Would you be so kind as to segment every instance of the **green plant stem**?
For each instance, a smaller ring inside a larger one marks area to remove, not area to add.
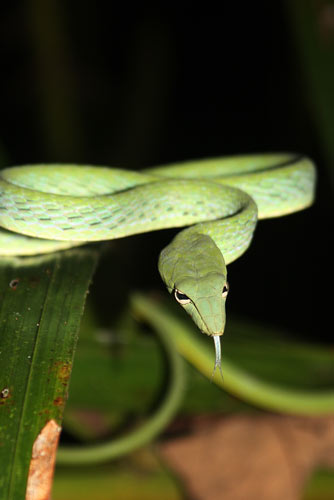
[[[198,333],[186,323],[174,317],[159,303],[141,295],[133,295],[132,300],[132,307],[135,313],[145,318],[156,331],[163,332],[170,337],[180,354],[208,378],[213,380],[216,384],[232,394],[252,404],[268,410],[272,410],[285,413],[304,415],[325,415],[334,413],[334,390],[319,391],[293,390],[268,383],[239,368],[235,364],[224,357],[222,364],[224,380],[217,371],[212,378],[213,364],[213,351],[201,341]]]
[[[134,430],[122,437],[100,444],[88,446],[60,447],[57,456],[57,464],[64,465],[89,465],[103,462],[120,457],[144,445],[150,441],[165,428],[174,415],[182,400],[184,385],[184,371],[183,362],[168,334],[164,329],[155,329],[165,350],[168,360],[170,368],[170,377],[168,389],[160,407],[157,410],[147,421]],[[148,319],[144,314],[144,320]]]
[[[28,43],[32,51],[37,105],[37,116],[40,120],[40,136],[44,138],[45,148],[50,157],[68,161],[71,157],[77,160],[79,152],[83,153],[84,141],[81,140],[81,129],[76,106],[78,90],[75,75],[73,69],[74,65],[71,59],[71,43],[69,32],[67,14],[64,4],[55,0],[29,0],[26,4],[26,19],[28,30]]]
[[[333,90],[334,84],[334,49],[333,22],[333,4],[329,2],[316,2],[312,0],[286,0],[285,5],[291,27],[291,35],[294,39],[300,60],[301,69],[305,77],[302,81],[302,90],[306,92],[309,103],[309,108],[314,120],[317,130],[319,141],[326,157],[328,170],[332,188],[334,187],[334,144],[333,140],[334,130],[334,94]]]

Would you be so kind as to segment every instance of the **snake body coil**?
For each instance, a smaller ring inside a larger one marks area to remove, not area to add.
[[[223,334],[225,323],[225,302],[228,290],[226,265],[239,257],[249,246],[258,218],[281,216],[307,207],[314,201],[315,169],[310,159],[287,153],[228,157],[182,163],[135,172],[112,168],[68,165],[35,165],[3,169],[0,180],[0,224],[3,228],[0,235],[0,255],[30,255],[51,252],[92,241],[113,239],[164,228],[190,226],[180,232],[161,253],[159,260],[159,270],[168,289],[191,316],[202,332],[216,337]],[[216,365],[220,363],[219,343],[215,337]]]

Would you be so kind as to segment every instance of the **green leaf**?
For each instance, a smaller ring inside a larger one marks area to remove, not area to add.
[[[98,253],[89,249],[77,249],[45,257],[5,259],[0,263],[0,368],[1,379],[0,394],[0,459],[1,467],[0,484],[1,498],[5,500],[24,498],[33,445],[38,435],[47,423],[52,419],[61,424],[65,404],[67,399],[69,382],[80,322],[88,286],[97,261]]]

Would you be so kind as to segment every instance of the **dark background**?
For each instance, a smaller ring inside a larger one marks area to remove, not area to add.
[[[34,0],[29,2],[11,2],[2,8],[0,23],[1,68],[0,88],[2,165],[48,162],[66,162],[120,166],[134,169],[181,160],[244,153],[289,150],[307,154],[315,160],[318,170],[317,201],[311,209],[279,219],[260,221],[251,248],[241,259],[229,266],[230,295],[228,302],[229,312],[281,327],[299,338],[322,341],[330,338],[332,304],[330,284],[331,257],[329,231],[331,209],[328,167],[315,120],[300,52],[297,48],[293,26],[283,2],[230,2],[217,11],[206,5],[184,7],[182,3],[175,9],[135,7],[130,3]],[[172,237],[174,231],[163,231],[152,235],[143,235],[116,242],[111,259],[104,258],[96,277],[94,291],[101,306],[111,309],[113,290],[121,280],[123,286],[144,290],[164,289],[155,267],[159,251]]]

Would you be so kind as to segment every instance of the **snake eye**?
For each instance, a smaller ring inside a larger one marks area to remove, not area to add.
[[[175,297],[178,302],[183,305],[191,302],[191,299],[186,295],[179,291],[180,290],[175,289],[174,294]]]
[[[226,285],[224,285],[222,292],[222,296],[224,299],[227,295],[229,290],[229,286],[227,282]]]

